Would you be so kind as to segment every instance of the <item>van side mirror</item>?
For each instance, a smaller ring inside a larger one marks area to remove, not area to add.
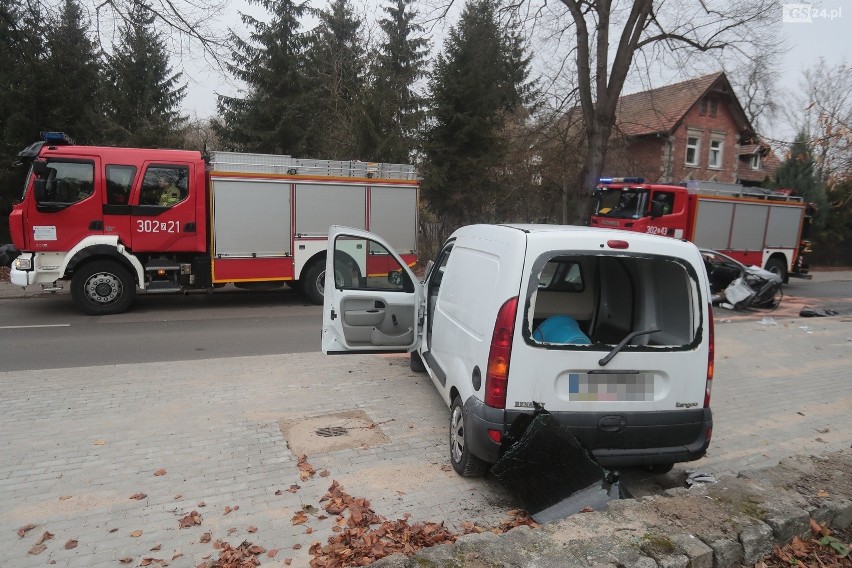
[[[41,203],[47,201],[47,180],[39,177],[33,181],[34,196],[37,203]]]
[[[47,175],[48,171],[47,161],[43,160],[35,160],[32,164],[32,170],[34,174],[38,177],[44,177]]]
[[[657,201],[653,201],[651,207],[651,212],[650,217],[655,218],[662,216],[664,213],[664,204]]]

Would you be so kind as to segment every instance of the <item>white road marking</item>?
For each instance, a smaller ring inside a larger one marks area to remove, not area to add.
[[[70,327],[71,324],[47,324],[43,325],[34,325],[12,326],[0,326],[0,329],[20,329],[41,328],[64,327]]]

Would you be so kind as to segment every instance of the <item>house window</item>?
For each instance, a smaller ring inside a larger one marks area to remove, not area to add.
[[[709,157],[708,162],[708,167],[713,168],[722,168],[722,156],[723,140],[711,140],[710,145]]]
[[[710,99],[709,104],[709,116],[714,117],[717,115],[718,105],[718,101],[715,97]]]
[[[751,158],[751,168],[754,170],[759,170],[761,166],[760,155],[758,154],[753,154]]]
[[[699,113],[702,117],[706,114],[707,110],[707,98],[703,97],[700,101]]]
[[[686,165],[697,166],[698,162],[700,143],[699,137],[695,136],[687,136],[686,155],[686,159],[685,161]]]

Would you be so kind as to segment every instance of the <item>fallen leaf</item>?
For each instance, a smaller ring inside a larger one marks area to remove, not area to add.
[[[45,531],[39,538],[36,542],[35,544],[37,545],[41,544],[47,540],[53,539],[55,535],[54,534],[49,532],[50,531]]]
[[[200,543],[209,543],[211,539],[211,535],[212,536],[210,532],[206,532],[201,535],[201,536],[199,540]]]
[[[142,493],[137,493],[130,496],[130,499],[135,500],[141,500],[146,498],[148,494]]]
[[[248,548],[248,551],[252,554],[257,555],[262,554],[266,552],[266,550],[264,547],[257,545],[253,545]]]
[[[305,534],[311,534],[313,532],[313,528],[309,527],[305,529]]]
[[[450,465],[445,464],[441,466],[441,470],[444,471],[449,471],[452,469]]]
[[[196,505],[200,508],[205,507],[206,505],[206,504],[203,500]]]
[[[331,474],[330,473],[328,470],[324,470],[319,473],[320,478],[321,477],[327,477]]]
[[[133,558],[131,557],[126,557],[119,559],[120,564],[121,563],[128,564],[133,562]]]
[[[68,495],[70,496],[60,496],[59,499],[60,501],[64,501],[72,498],[72,496]]]
[[[175,552],[171,559],[172,560],[174,560],[178,558],[183,556],[183,553],[179,551],[178,551],[176,552]]]
[[[142,530],[137,530],[130,533],[131,538],[132,537],[136,537],[137,538],[141,536],[142,534]]]
[[[828,428],[820,428],[815,430],[817,431],[817,432],[822,434],[826,434],[830,432],[830,429]]]
[[[110,533],[114,533],[118,531],[120,529],[116,528],[114,528],[107,531]]]
[[[247,532],[252,533],[258,532],[257,531],[257,527],[253,526],[249,526],[247,529]]]
[[[240,509],[239,505],[237,505],[233,507],[233,510],[236,511]]]
[[[279,490],[276,490],[274,494],[277,496],[283,495],[282,494],[282,490],[278,489]]]
[[[96,440],[94,443],[94,445],[101,446],[101,445],[105,445],[107,442],[103,440]]]
[[[44,551],[46,549],[46,545],[42,544],[38,544],[34,546],[28,551],[28,554],[33,555],[37,555]]]
[[[156,470],[153,475],[156,476],[163,476],[167,473],[165,469],[163,468],[159,468],[161,469]]]
[[[238,531],[236,527],[230,527],[228,530],[228,534],[233,534]]]
[[[310,478],[314,475],[315,471],[311,465],[307,461],[307,457],[304,453],[299,457],[297,466],[300,472],[300,478],[303,482]]]
[[[594,512],[594,510],[592,507],[588,506],[587,506],[578,511],[581,513],[587,513]]]
[[[290,566],[292,562],[292,558],[291,558],[287,557],[289,558],[285,558],[284,563],[286,566]]]
[[[230,506],[226,506],[224,510],[224,515],[227,515],[234,510]]]
[[[302,548],[302,545],[298,543],[297,543],[292,546],[293,551],[294,550],[298,550]]]
[[[292,484],[286,491],[291,493],[295,493],[301,488],[300,486],[296,484]]]
[[[829,497],[829,493],[827,491],[823,490],[819,490],[817,494],[818,497],[825,498]]]
[[[64,548],[67,550],[73,549],[77,547],[78,543],[78,541],[74,539],[70,539],[65,543]]]
[[[161,544],[158,543],[158,544],[150,549],[150,551],[160,551],[161,549]]]
[[[182,498],[182,494],[176,494],[174,497],[175,500],[178,500]]]
[[[28,531],[29,531],[37,527],[37,525],[33,524],[28,524],[20,528],[16,531],[19,537],[24,537]]]
[[[197,511],[192,511],[191,513],[183,517],[179,522],[179,528],[187,528],[191,527],[195,525],[200,525],[202,521],[202,517],[200,515]]]
[[[278,549],[274,548],[275,549],[270,549],[267,553],[267,557],[269,558],[273,558],[277,555],[278,551]]]
[[[305,523],[308,521],[308,518],[304,511],[299,511],[292,517],[291,521],[293,525],[297,525]]]

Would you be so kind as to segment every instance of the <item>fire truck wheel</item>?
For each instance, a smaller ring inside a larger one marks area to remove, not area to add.
[[[83,312],[92,315],[118,314],[124,311],[130,306],[135,294],[135,283],[129,272],[116,262],[104,260],[92,262],[81,267],[74,274],[71,284],[71,294],[74,301]]]
[[[778,275],[782,278],[782,282],[787,284],[788,278],[786,264],[780,259],[776,257],[771,257],[773,258],[768,259],[765,266],[765,270],[772,272]]]
[[[322,305],[324,296],[325,266],[324,259],[320,261],[314,261],[304,272],[302,280],[302,290],[307,297],[313,304]]]

